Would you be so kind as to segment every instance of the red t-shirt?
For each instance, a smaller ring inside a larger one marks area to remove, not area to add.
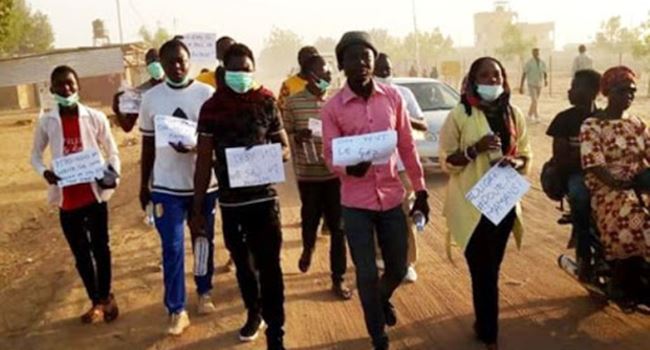
[[[97,202],[90,183],[72,185],[63,188],[63,199],[61,207],[62,210],[74,210]],[[62,128],[64,140],[63,151],[65,155],[81,152],[83,149],[78,115],[61,117]]]

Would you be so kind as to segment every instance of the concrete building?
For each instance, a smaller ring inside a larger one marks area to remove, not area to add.
[[[476,51],[482,55],[494,55],[497,48],[503,46],[503,41],[502,36],[504,31],[509,25],[513,25],[517,26],[525,38],[535,38],[537,47],[544,51],[552,51],[555,46],[555,26],[554,22],[528,23],[518,21],[518,14],[510,9],[508,1],[495,1],[495,7],[494,11],[476,13],[474,16],[474,27],[475,47]]]

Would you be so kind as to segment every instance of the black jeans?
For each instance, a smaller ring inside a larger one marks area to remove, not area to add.
[[[504,255],[507,242],[513,228],[516,215],[514,209],[496,226],[483,215],[471,238],[465,251],[465,255],[470,271],[472,283],[473,301],[476,320],[476,329],[478,337],[484,342],[488,344],[497,342],[498,333],[498,316],[499,310],[498,301],[499,297],[498,288],[499,271]]]
[[[301,212],[303,250],[313,251],[316,243],[317,232],[321,217],[324,216],[325,222],[331,233],[330,252],[330,270],[332,274],[332,281],[335,283],[341,283],[346,270],[347,261],[346,256],[346,243],[342,225],[340,197],[340,182],[337,178],[331,180],[314,182],[308,181],[299,181],[298,186],[302,205]]]
[[[285,319],[284,308],[284,287],[280,262],[280,251],[282,243],[282,237],[279,204],[276,199],[263,202],[236,207],[221,207],[225,245],[229,251],[236,266],[236,274],[243,301],[249,313],[260,313],[268,326],[266,333],[269,339],[282,337]],[[259,271],[259,282],[255,272]]]
[[[389,301],[393,293],[403,280],[407,270],[407,239],[408,241],[406,218],[401,205],[386,211],[376,211],[343,207],[344,226],[357,274],[357,284],[364,314],[367,329],[372,339],[374,346],[383,346],[389,341],[385,331],[386,323],[383,308],[384,303]],[[385,264],[384,274],[379,278],[376,264],[375,233],[377,242],[380,248]]]
[[[75,259],[76,267],[85,287],[88,296],[94,305],[108,298],[111,290],[111,254],[109,246],[108,227],[108,212],[106,203],[96,203],[77,209],[68,211],[60,210],[59,214],[61,227]]]

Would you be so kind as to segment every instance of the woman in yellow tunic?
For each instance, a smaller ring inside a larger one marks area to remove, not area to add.
[[[513,230],[519,245],[522,232],[520,209],[518,205],[497,225],[486,219],[464,196],[497,161],[503,166],[511,166],[523,174],[530,167],[531,153],[527,135],[525,120],[520,110],[510,104],[510,90],[505,69],[499,61],[490,57],[483,57],[473,63],[468,74],[460,104],[450,112],[441,130],[440,155],[444,170],[450,174],[444,209],[444,213],[451,236],[464,250],[472,280],[473,300],[476,320],[474,326],[477,337],[491,350],[497,350],[498,322],[498,276],[508,238]]]
[[[601,81],[601,91],[608,99],[608,104],[605,109],[583,123],[580,136],[582,161],[583,167],[586,171],[586,183],[592,195],[592,208],[604,250],[605,258],[614,263],[612,296],[625,312],[630,310],[644,298],[648,298],[649,291],[643,291],[641,280],[643,260],[650,261],[650,212],[634,189],[648,189],[650,174],[650,131],[642,120],[626,112],[634,100],[636,90],[635,75],[628,67],[620,66],[606,70]]]

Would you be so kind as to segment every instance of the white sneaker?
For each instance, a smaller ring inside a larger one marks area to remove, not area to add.
[[[404,281],[408,283],[415,283],[418,277],[417,273],[413,265],[409,265],[407,271],[407,272],[404,278]]]
[[[385,268],[385,264],[383,259],[376,259],[376,265],[378,270],[384,270]]]
[[[209,293],[205,293],[207,294],[200,295],[198,299],[198,314],[203,315],[211,314],[212,313],[216,311],[216,308],[212,301],[211,296]]]
[[[182,334],[186,328],[190,325],[190,321],[187,312],[184,310],[177,313],[171,314],[170,319],[170,324],[166,332],[171,335],[178,336]]]

